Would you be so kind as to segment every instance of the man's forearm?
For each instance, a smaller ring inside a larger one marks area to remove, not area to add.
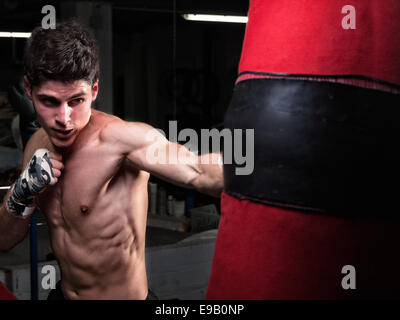
[[[5,205],[10,195],[10,189],[8,193],[4,198],[3,203],[0,207],[0,251],[8,251],[24,239],[28,231],[29,227],[30,219],[22,219],[15,217],[8,212]]]
[[[220,197],[221,193],[223,189],[223,177],[222,158],[220,154],[211,153],[199,156],[200,162],[199,166],[201,172],[198,177],[195,185],[196,189],[201,192],[215,197]]]

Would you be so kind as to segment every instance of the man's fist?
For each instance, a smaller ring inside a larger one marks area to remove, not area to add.
[[[64,168],[64,166],[62,162],[62,156],[59,154],[55,152],[49,152],[49,156],[53,173],[54,175],[55,181],[54,183],[50,183],[50,185],[53,185],[58,182],[58,179],[61,175],[61,173]]]
[[[10,197],[8,198],[6,206],[8,211],[15,216],[20,217],[24,217],[30,215],[34,209],[34,197],[43,191],[47,186],[56,184],[63,168],[62,157],[56,153],[52,153],[46,149],[38,149],[33,155],[23,172],[16,182],[13,186]]]

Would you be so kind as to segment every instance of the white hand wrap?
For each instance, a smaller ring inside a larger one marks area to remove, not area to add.
[[[19,178],[15,183],[12,188],[11,194],[6,204],[7,211],[16,217],[25,218],[32,214],[35,210],[34,197],[44,190],[46,186],[55,184],[55,179],[49,155],[50,151],[46,149],[38,149],[34,154]]]

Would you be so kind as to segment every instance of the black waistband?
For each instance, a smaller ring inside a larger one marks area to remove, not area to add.
[[[341,84],[297,80],[275,79],[243,80],[236,85],[231,103],[225,115],[225,127],[229,129],[254,129],[254,172],[250,175],[235,175],[235,169],[239,164],[224,164],[225,191],[241,198],[249,198],[284,207],[295,208],[335,215],[361,215],[384,216],[400,215],[396,210],[400,165],[398,134],[400,116],[400,97],[395,94]]]

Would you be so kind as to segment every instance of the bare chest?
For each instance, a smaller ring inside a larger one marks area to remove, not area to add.
[[[101,206],[101,202],[108,197],[109,190],[108,189],[110,183],[114,179],[121,168],[122,157],[114,153],[105,146],[98,144],[93,144],[80,148],[63,159],[64,169],[58,182],[55,186],[49,187],[38,197],[38,204],[41,210],[46,216],[48,221],[55,226],[62,224],[71,224],[85,216],[89,215],[95,208]]]

